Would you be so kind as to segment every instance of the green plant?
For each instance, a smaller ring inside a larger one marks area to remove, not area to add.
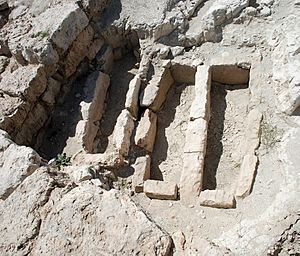
[[[67,153],[62,153],[64,154],[58,154],[56,158],[55,159],[56,165],[58,166],[59,170],[64,166],[67,166],[71,164],[71,157],[69,157],[65,154]]]
[[[49,36],[50,35],[48,31],[41,31],[37,33],[34,35],[35,38],[38,37],[44,38]]]
[[[272,125],[264,121],[263,121],[261,125],[261,142],[266,148],[268,150],[272,149],[276,144],[276,143],[280,141],[283,134],[283,129],[278,128],[276,125]]]

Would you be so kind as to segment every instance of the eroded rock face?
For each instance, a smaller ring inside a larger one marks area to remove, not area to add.
[[[1,177],[0,182],[0,199],[6,199],[22,182],[25,179],[35,171],[39,167],[41,163],[41,159],[39,155],[32,149],[28,147],[23,146],[19,146],[9,139],[9,137],[7,133],[0,130],[0,173]]]
[[[107,192],[96,186],[89,183],[82,183],[79,187],[74,187],[66,174],[43,168],[38,170],[19,186],[11,196],[0,205],[1,234],[0,243],[0,251],[2,255],[21,255],[29,253],[33,255],[81,255],[85,254],[94,255],[100,254],[109,255],[128,255],[132,254],[149,255],[169,255],[171,244],[171,238],[159,228],[133,203],[129,197],[114,190]]]

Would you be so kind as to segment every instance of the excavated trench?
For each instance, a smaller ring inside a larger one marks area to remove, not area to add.
[[[47,124],[43,129],[41,144],[34,146],[41,156],[49,160],[64,152],[70,157],[83,150],[92,153],[104,153],[111,145],[112,134],[118,117],[121,112],[124,108],[129,83],[137,72],[139,60],[134,52],[138,52],[139,47],[138,42],[133,42],[119,35],[121,42],[114,42],[116,49],[107,44],[104,45],[97,54],[95,59],[87,64],[84,72],[78,69],[78,74],[72,77],[78,77],[74,80],[68,81],[63,85],[59,96]],[[94,120],[90,121],[93,115],[92,111],[99,117]],[[86,125],[82,128],[84,122],[91,122],[90,126]],[[86,144],[84,140],[88,141]]]
[[[222,84],[222,75],[217,73],[218,81],[214,81],[214,75],[213,73],[210,94],[210,120],[208,125],[206,153],[204,165],[203,190],[207,189],[211,190],[218,189],[234,192],[235,186],[240,170],[242,154],[241,150],[241,146],[243,143],[243,138],[246,127],[246,121],[248,113],[248,107],[250,99],[250,91],[248,85],[249,79],[247,83],[239,84],[227,84],[226,77]],[[233,73],[228,76],[238,76]]]
[[[175,182],[179,184],[182,168],[183,170],[183,146],[185,142],[187,125],[189,118],[190,107],[194,98],[194,84],[179,83],[175,81],[168,93],[162,110],[158,112],[157,132],[155,142],[152,158],[151,179],[169,181]]]

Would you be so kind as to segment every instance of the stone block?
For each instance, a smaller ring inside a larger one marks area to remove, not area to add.
[[[140,147],[143,148],[149,152],[152,152],[155,141],[157,126],[157,115],[153,112],[151,110],[147,109],[143,115],[140,121],[136,131],[135,140],[135,144]]]
[[[176,200],[177,198],[177,193],[178,191],[177,184],[173,182],[167,181],[147,180],[144,183],[144,192],[146,196],[152,199],[172,200]]]
[[[237,66],[238,65],[227,65],[222,64],[218,65],[214,65],[210,68],[212,68],[212,80],[219,83],[225,84],[238,85],[243,84],[247,84],[249,80],[249,69],[245,69]]]
[[[96,57],[97,64],[102,68],[99,69],[105,73],[109,74],[111,72],[113,64],[114,59],[113,56],[113,52],[112,47],[108,46],[109,45],[104,45],[97,54]]]
[[[223,209],[234,208],[235,206],[235,200],[234,195],[233,195],[222,190],[206,190],[201,192],[199,197],[200,205],[205,206],[216,208],[225,208]]]
[[[131,113],[134,118],[137,118],[138,110],[138,103],[139,93],[141,82],[139,75],[137,75],[130,81],[129,85],[129,88],[127,92],[126,97],[125,108]]]
[[[80,103],[82,116],[83,120],[88,120],[94,122],[101,120],[104,110],[104,105],[108,88],[110,84],[110,79],[108,75],[99,71],[95,71],[87,78],[84,89],[84,100]]]
[[[195,78],[196,68],[191,66],[191,65],[182,64],[177,62],[172,61],[171,72],[173,79],[178,83],[182,83],[194,85],[195,83]]]
[[[104,40],[102,39],[94,39],[88,50],[87,55],[86,55],[89,60],[92,61],[96,56],[99,51],[104,44]]]
[[[199,119],[197,118],[202,118],[208,121],[209,121],[210,102],[210,98],[211,76],[211,70],[209,66],[203,65],[204,66],[199,66],[197,67],[197,71],[195,77],[195,97],[192,103],[190,111],[190,120]]]
[[[140,104],[144,107],[148,107],[155,112],[159,110],[164,102],[168,93],[169,89],[174,82],[174,80],[171,74],[170,69],[161,67],[157,67],[159,68],[156,68],[155,73],[149,83],[146,87],[141,95]]]
[[[37,97],[38,97],[45,91],[47,83],[46,75],[42,66],[40,65],[28,65],[26,66],[21,66],[19,67],[11,73],[7,71],[2,74],[2,79],[0,83],[0,90],[6,93],[11,96],[24,98],[31,102],[35,102]]]
[[[258,148],[260,141],[260,127],[263,116],[262,113],[255,109],[254,109],[249,112],[249,113],[247,117],[244,141],[244,155],[250,154],[254,154],[256,149]]]
[[[149,179],[150,179],[150,172],[151,162],[151,158],[149,155],[145,155],[147,156],[138,157],[135,162],[132,166],[134,170],[134,173],[132,179],[132,184],[135,191],[137,193],[143,192],[144,182],[145,181]]]
[[[113,133],[113,144],[114,146],[118,151],[120,155],[127,156],[129,151],[130,145],[130,140],[134,126],[134,122],[133,118],[129,112],[128,110],[124,109],[118,117],[117,120]]]
[[[257,156],[253,155],[245,155],[243,159],[240,170],[240,172],[239,176],[235,193],[236,197],[240,197],[243,198],[249,195],[251,191],[256,172],[256,171],[258,160]]]
[[[193,121],[189,121],[188,124],[186,132],[185,142],[184,151],[186,153],[192,153],[199,152],[205,155],[207,142],[207,121],[201,118],[202,119],[197,119]]]
[[[87,17],[80,7],[75,3],[66,3],[62,5],[56,5],[50,8],[49,8],[35,19],[34,18],[33,29],[34,34],[43,33],[59,48],[65,51],[67,50],[77,37],[83,30],[88,25],[89,21]]]
[[[39,167],[41,163],[41,159],[37,153],[32,149],[28,147],[18,145],[9,140],[8,136],[4,132],[4,136],[0,134],[0,156],[2,156],[0,159],[0,173],[1,177],[0,182],[0,198],[5,199],[22,183],[24,179],[30,175]]]
[[[40,129],[43,128],[47,121],[49,117],[49,114],[46,108],[41,104],[37,103],[34,107],[29,113],[21,127],[17,133],[15,137],[15,142],[19,144],[28,145],[30,145],[35,142],[37,136]]]
[[[198,152],[196,153],[184,153],[183,160],[183,169],[181,174],[180,183],[180,200],[187,204],[192,203],[193,203],[200,193],[202,188],[202,184],[204,164],[204,154]]]
[[[70,47],[68,54],[64,60],[63,67],[63,72],[65,77],[67,78],[71,76],[76,71],[77,67],[80,63],[86,56],[89,51],[90,46],[93,40],[94,32],[93,28],[91,26],[87,26],[78,36],[75,40]]]

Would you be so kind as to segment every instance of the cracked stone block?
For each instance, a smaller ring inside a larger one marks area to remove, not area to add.
[[[139,75],[137,75],[130,81],[128,90],[126,96],[125,108],[129,110],[133,117],[137,118],[138,110],[138,103],[139,93],[141,82]]]
[[[81,32],[75,40],[70,47],[69,52],[65,59],[64,58],[64,63],[63,72],[66,78],[70,77],[76,71],[77,67],[80,63],[86,56],[89,51],[90,45],[91,45],[93,40],[94,32],[93,28],[89,25]]]
[[[184,149],[184,153],[192,153],[199,152],[205,155],[206,150],[207,138],[207,121],[201,118],[193,121],[189,121],[188,124],[186,132],[186,136]]]
[[[200,205],[205,206],[216,208],[225,208],[223,209],[234,208],[235,206],[235,200],[234,195],[222,190],[206,190],[201,192],[199,197]]]
[[[144,183],[144,192],[146,196],[152,199],[172,200],[176,200],[177,199],[177,195],[178,189],[177,184],[174,182],[166,181],[150,180],[146,180]]]
[[[135,138],[135,144],[140,147],[143,148],[149,152],[152,152],[155,141],[157,126],[157,115],[153,112],[151,110],[147,109],[141,119],[137,128]]]
[[[20,129],[17,133],[15,137],[15,142],[19,144],[29,145],[34,141],[36,140],[36,137],[41,128],[43,128],[48,119],[48,112],[46,108],[41,104],[37,103],[34,107],[29,113],[25,120]]]
[[[25,97],[25,99],[31,102],[35,102],[37,97],[38,97],[45,91],[47,83],[46,76],[43,66],[39,65],[29,65],[25,66],[21,66],[11,73],[6,70],[2,75],[2,79],[0,83],[0,90],[5,93],[11,96],[16,97]]]
[[[180,200],[187,204],[190,203],[194,203],[195,199],[200,193],[202,189],[203,172],[204,166],[204,154],[200,152],[196,152],[198,153],[184,153],[183,164],[184,164],[180,180]]]
[[[147,86],[146,87],[141,95],[140,102],[141,106],[146,107],[148,107],[155,112],[159,110],[164,102],[168,93],[169,89],[174,82],[174,80],[171,74],[170,69],[161,67],[157,68],[154,75]]]
[[[210,98],[211,76],[211,68],[206,65],[202,65],[204,66],[199,66],[197,67],[197,71],[195,77],[195,97],[192,104],[190,111],[190,120],[194,120],[200,118],[202,118],[208,121],[209,120],[210,112],[209,114],[210,108]]]
[[[144,182],[145,181],[149,179],[150,179],[151,156],[147,155],[146,156],[138,157],[135,162],[132,166],[134,170],[134,173],[132,179],[132,184],[136,193],[140,193],[143,192]]]
[[[257,156],[253,155],[248,155],[244,156],[243,161],[241,165],[240,172],[239,176],[235,193],[236,197],[240,197],[243,198],[249,195],[251,191],[256,172],[256,171],[258,160]]]
[[[129,150],[130,146],[130,140],[132,132],[134,128],[134,122],[133,118],[128,110],[124,109],[118,117],[117,120],[113,133],[113,144],[116,149],[120,154],[124,156],[128,155]]]

